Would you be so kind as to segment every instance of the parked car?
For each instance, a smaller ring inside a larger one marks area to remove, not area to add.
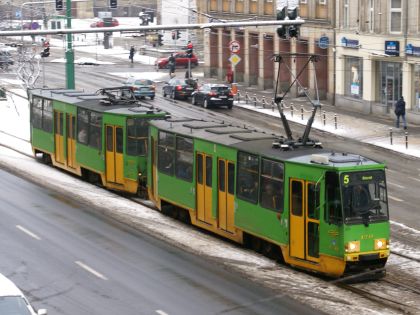
[[[191,95],[194,91],[196,87],[196,82],[195,80],[187,79],[171,78],[163,87],[163,95],[165,98],[168,94],[172,99],[177,99],[182,98],[186,99],[191,96]]]
[[[188,68],[188,60],[190,60],[190,67],[194,67],[198,66],[198,58],[193,53],[191,58],[188,58],[186,52],[178,52],[173,54],[175,58],[175,66],[179,68]],[[166,58],[161,58],[156,61],[154,66],[158,69],[165,69],[169,68],[169,57],[164,57]]]
[[[95,19],[95,21],[90,24],[90,27],[112,27],[119,26],[119,22],[117,19],[113,18],[105,18],[105,20],[103,19]]]
[[[36,312],[22,292],[13,282],[4,276],[5,275],[0,274],[0,314],[26,315],[47,315],[47,310],[43,309],[40,309]]]
[[[227,106],[230,110],[233,105],[233,100],[234,96],[229,86],[224,84],[204,84],[196,91],[192,95],[192,105],[200,105],[206,108],[214,105],[221,106]]]
[[[149,97],[152,101],[155,97],[155,92],[156,88],[155,84],[152,80],[140,78],[129,77],[123,84],[125,85],[123,86],[129,86],[132,91],[136,97],[137,98],[142,98]]]
[[[5,50],[0,50],[0,67],[2,68],[6,68],[10,65],[13,65],[14,63],[12,56],[9,51]]]

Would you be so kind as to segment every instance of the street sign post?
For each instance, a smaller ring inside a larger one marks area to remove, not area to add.
[[[232,54],[236,54],[239,53],[240,49],[240,43],[238,41],[234,40],[233,40],[229,42],[229,49]]]

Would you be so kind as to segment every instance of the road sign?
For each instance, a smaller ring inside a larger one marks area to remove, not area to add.
[[[236,54],[232,54],[229,58],[229,60],[231,63],[234,68],[241,60],[241,58]]]
[[[319,48],[323,49],[327,49],[329,45],[329,38],[327,36],[323,36],[319,38],[318,44]]]
[[[229,42],[229,47],[230,51],[234,54],[238,53],[240,50],[240,45],[238,41],[234,40]]]

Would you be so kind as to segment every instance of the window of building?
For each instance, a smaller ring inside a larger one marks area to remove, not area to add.
[[[377,82],[381,82],[378,86],[377,95],[377,99],[383,104],[388,106],[388,108],[392,108],[395,103],[400,97],[402,94],[402,64],[397,62],[390,62],[378,61],[376,66],[379,71],[377,71]]]
[[[327,4],[327,0],[319,0],[319,4],[322,5],[326,5]]]
[[[363,58],[351,57],[345,56],[345,95],[361,99],[363,96]]]
[[[369,10],[368,15],[368,22],[369,32],[374,32],[374,0],[369,0],[368,9]]]
[[[414,89],[415,93],[414,106],[411,108],[414,109],[414,108],[418,111],[420,111],[420,64],[415,64],[414,67]]]
[[[390,11],[390,15],[389,19],[390,23],[389,22],[390,27],[389,29],[390,33],[401,33],[402,31],[402,1],[400,0],[390,0],[391,6]]]
[[[258,201],[259,181],[259,156],[243,152],[238,152],[238,164],[237,187],[237,194],[239,198],[248,201],[255,203],[259,202]]]
[[[283,163],[264,159],[262,159],[261,164],[260,187],[261,191],[260,196],[260,204],[262,207],[278,211],[283,211],[283,182],[284,168]]]
[[[300,0],[300,4],[307,4],[307,0]]]
[[[145,156],[147,153],[147,148],[148,130],[149,124],[148,120],[140,118],[128,118],[127,121],[127,154],[134,156]]]
[[[193,139],[185,137],[177,136],[176,139],[176,144],[175,167],[175,177],[186,180],[192,183],[193,175]]]
[[[102,132],[101,134],[102,126],[102,114],[82,109],[78,108],[78,113],[77,123],[78,141],[80,143],[85,144],[98,149],[101,149],[102,139]]]
[[[48,99],[45,99],[34,96],[32,99],[32,126],[38,129],[42,129],[43,131],[51,133],[53,130],[53,116],[52,101]]]
[[[349,28],[349,18],[350,20],[349,13],[349,1],[351,0],[344,0],[343,9],[343,28]]]
[[[174,168],[175,146],[175,135],[171,133],[161,131],[159,132],[158,149],[158,169],[162,172],[172,176],[174,175]]]

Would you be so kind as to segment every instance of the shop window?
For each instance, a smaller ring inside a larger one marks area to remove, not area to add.
[[[238,164],[237,187],[237,194],[239,198],[250,202],[257,203],[258,201],[259,181],[259,159],[257,155],[255,155],[243,152],[238,152]]]
[[[174,134],[161,131],[159,132],[158,151],[158,170],[169,175],[174,176],[174,166],[175,138]]]
[[[265,208],[274,210],[279,211],[283,211],[283,191],[284,187],[283,182],[284,168],[283,163],[264,159],[262,159],[261,164],[260,189],[261,189],[260,196],[260,205]]]
[[[147,120],[140,118],[128,118],[127,121],[127,154],[134,156],[145,156],[147,153],[147,148],[148,130],[149,124]]]
[[[361,99],[363,96],[363,59],[355,57],[345,57],[345,95]]]
[[[193,174],[193,139],[184,137],[178,136],[176,138],[176,144],[175,167],[175,173],[176,177],[187,181],[192,182]]]

